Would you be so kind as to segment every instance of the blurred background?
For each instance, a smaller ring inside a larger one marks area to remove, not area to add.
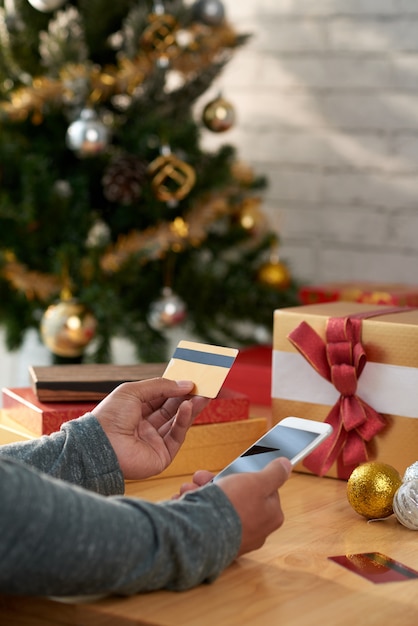
[[[250,34],[249,39],[237,47],[223,69],[193,103],[194,118],[201,119],[205,105],[222,95],[232,107],[236,119],[225,132],[203,132],[200,139],[202,149],[214,153],[225,142],[234,146],[240,163],[248,164],[256,174],[266,178],[267,184],[256,192],[262,198],[261,207],[268,220],[268,234],[277,233],[278,250],[270,247],[265,262],[272,264],[276,253],[288,269],[290,278],[273,286],[275,296],[271,300],[259,275],[254,282],[267,308],[292,304],[296,288],[292,283],[305,284],[339,280],[363,280],[417,284],[418,190],[418,5],[412,0],[239,0],[222,0],[226,19],[236,33]],[[29,323],[19,346],[11,350],[4,330],[0,329],[0,386],[27,385],[27,364],[48,364],[54,356]],[[107,331],[107,350],[114,362],[131,363],[138,359],[138,352],[130,337],[113,336]],[[149,341],[162,334],[169,351],[179,338],[196,335],[196,325],[157,328],[153,326]],[[268,317],[264,317],[248,337],[255,342],[269,342]],[[172,285],[190,314],[194,306],[180,286]],[[150,295],[148,304],[157,305],[158,295]],[[212,268],[214,257],[208,256],[205,264]],[[149,13],[155,9],[155,3],[149,3]],[[217,301],[218,308],[225,304],[222,298]],[[242,291],[236,286],[236,301]],[[247,323],[240,314],[238,324]]]

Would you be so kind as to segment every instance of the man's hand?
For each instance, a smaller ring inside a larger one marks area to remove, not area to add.
[[[281,506],[278,490],[285,483],[289,476],[292,468],[289,460],[283,457],[270,462],[264,469],[257,472],[234,474],[218,480],[216,484],[223,490],[236,510],[241,520],[242,528],[241,544],[238,556],[261,547],[269,535],[283,524],[284,516]]]
[[[286,481],[292,469],[291,463],[287,458],[281,457],[271,462],[264,469],[257,472],[232,474],[217,481],[216,485],[223,490],[231,502],[240,518],[242,526],[242,536],[240,550],[238,556],[261,547],[269,535],[283,524],[284,518],[278,490]],[[188,492],[202,487],[210,482],[215,474],[205,470],[199,470],[192,476],[192,481],[181,485],[178,495],[172,497],[176,499]]]
[[[161,378],[156,378],[144,381],[121,384],[96,406],[93,413],[103,428],[115,452],[125,478],[130,479],[142,479],[160,473],[171,463],[184,441],[187,432],[197,414],[209,403],[208,399],[189,395],[195,384],[191,381],[173,381]]]
[[[180,486],[178,494],[173,494],[172,499],[177,499],[189,491],[195,490],[207,484],[214,478],[215,474],[207,470],[197,470],[193,475],[191,482],[184,483]]]

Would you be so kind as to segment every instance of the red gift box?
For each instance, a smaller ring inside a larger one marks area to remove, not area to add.
[[[67,403],[44,403],[39,400],[31,388],[2,388],[2,394],[3,408],[10,418],[31,432],[36,436],[47,435],[59,430],[62,424],[67,421],[77,418],[92,410],[98,404],[97,402]]]
[[[396,283],[385,283],[361,281],[354,281],[352,282],[333,282],[314,285],[309,285],[301,287],[299,291],[299,296],[301,303],[305,305],[309,304],[342,301],[355,302],[380,305],[384,304],[398,306],[407,306],[414,307],[418,306],[418,285],[408,285]]]
[[[223,386],[216,398],[212,399],[194,421],[194,425],[226,422],[237,421],[241,421],[249,418],[250,400],[248,396]]]
[[[248,395],[251,404],[255,405],[270,406],[272,402],[271,393],[272,365],[272,345],[260,345],[250,347],[240,351],[226,378],[225,383],[228,387],[242,393]]]
[[[3,407],[8,416],[36,436],[47,435],[59,430],[64,422],[77,418],[92,410],[99,402],[84,402],[80,403],[72,402],[52,402],[46,403],[39,400],[31,388],[3,388],[2,393]],[[248,419],[250,402],[248,396],[223,387],[216,398],[211,400],[209,404],[197,417],[194,424],[206,424],[235,421]]]

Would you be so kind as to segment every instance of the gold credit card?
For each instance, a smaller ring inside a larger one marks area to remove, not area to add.
[[[178,343],[178,344],[170,361],[163,375],[164,378],[168,378],[174,380],[190,380],[195,383],[195,387],[192,392],[192,394],[211,398],[215,398],[222,386],[229,371],[233,364],[238,353],[237,349],[230,348],[183,340]]]

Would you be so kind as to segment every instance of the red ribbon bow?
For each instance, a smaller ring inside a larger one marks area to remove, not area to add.
[[[323,477],[336,460],[339,478],[347,479],[358,465],[368,460],[366,444],[385,427],[386,423],[383,417],[356,395],[358,379],[362,372],[367,360],[366,354],[361,343],[361,319],[348,318],[329,318],[326,329],[326,342],[304,321],[288,335],[290,341],[322,377],[331,382],[340,394],[338,401],[332,408],[325,421],[333,426],[333,434],[306,458],[304,465],[311,471]]]

